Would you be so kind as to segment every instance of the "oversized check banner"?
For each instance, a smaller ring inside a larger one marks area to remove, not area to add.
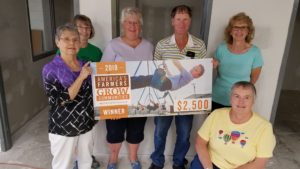
[[[138,61],[116,62],[95,62],[90,64],[93,71],[92,78],[93,96],[93,100],[95,112],[95,119],[99,120],[104,119],[111,119],[137,117],[154,116],[186,115],[189,114],[202,114],[210,112],[211,106],[212,76],[212,59],[194,59],[192,60],[176,60],[154,61]]]

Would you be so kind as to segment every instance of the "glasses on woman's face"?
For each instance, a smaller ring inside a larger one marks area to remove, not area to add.
[[[248,30],[248,26],[233,26],[232,29],[234,31],[239,31],[237,30],[243,31]]]
[[[89,26],[76,26],[78,30],[84,30],[91,31],[91,27]]]
[[[62,37],[58,39],[64,42],[65,43],[69,43],[67,44],[72,43],[79,43],[79,38],[72,38],[66,37]]]
[[[139,22],[129,21],[126,20],[125,22],[127,25],[138,26],[139,26],[140,23]]]

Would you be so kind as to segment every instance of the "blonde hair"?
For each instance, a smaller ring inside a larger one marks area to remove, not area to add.
[[[224,35],[224,39],[228,44],[232,44],[233,42],[233,37],[231,36],[231,32],[233,27],[236,22],[243,22],[247,24],[248,31],[248,35],[246,36],[245,40],[247,43],[251,43],[252,39],[253,40],[255,32],[255,29],[251,18],[243,12],[241,12],[231,17],[226,28],[225,27]]]

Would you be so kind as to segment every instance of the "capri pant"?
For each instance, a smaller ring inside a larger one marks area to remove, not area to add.
[[[145,117],[139,117],[137,118],[127,118],[115,120],[106,120],[107,136],[106,136],[108,143],[114,144],[115,143],[120,143],[124,141],[125,139],[125,131],[126,133],[126,141],[129,143],[133,144],[137,144],[144,140],[144,129],[147,118]]]

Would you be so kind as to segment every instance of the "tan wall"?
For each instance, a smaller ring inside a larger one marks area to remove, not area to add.
[[[14,132],[22,126],[48,104],[42,87],[41,74],[42,66],[50,59],[45,59],[35,62],[32,61],[30,45],[30,40],[29,27],[26,8],[27,9],[25,1],[13,0],[8,1],[1,1],[0,17],[1,15],[0,25],[1,38],[0,42],[1,50],[0,61],[2,69],[2,73],[4,84],[5,93],[7,105],[8,116],[11,132]]]

